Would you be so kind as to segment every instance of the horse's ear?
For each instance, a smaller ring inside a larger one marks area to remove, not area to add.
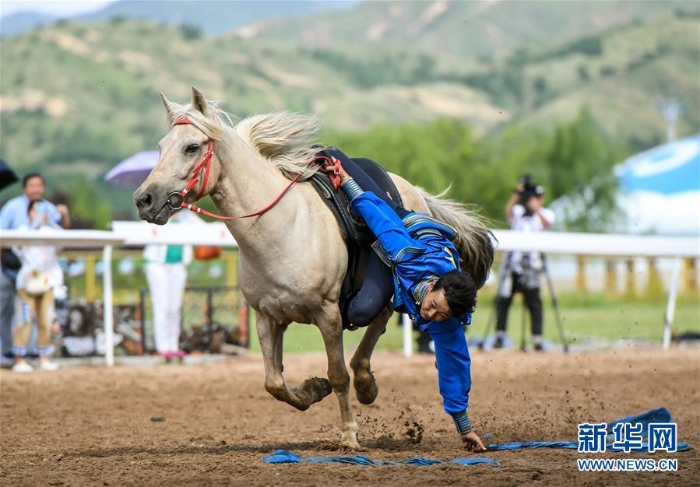
[[[160,94],[161,98],[162,101],[167,113],[168,119],[169,122],[172,123],[174,118],[172,103],[168,100],[166,96],[161,92]]]
[[[201,113],[206,117],[210,116],[209,115],[209,107],[207,102],[203,94],[196,88],[192,86],[192,107]]]

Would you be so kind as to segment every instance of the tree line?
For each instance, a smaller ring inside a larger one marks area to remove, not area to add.
[[[443,119],[424,124],[392,125],[378,125],[364,131],[327,133],[324,141],[352,155],[368,157],[382,164],[385,168],[434,193],[450,188],[447,197],[473,205],[497,227],[505,227],[504,207],[522,174],[531,174],[534,180],[545,187],[548,202],[563,196],[576,204],[560,215],[563,229],[579,231],[601,231],[617,216],[615,202],[617,183],[612,168],[628,154],[627,148],[609,138],[587,108],[583,108],[573,121],[559,124],[549,131],[516,124],[495,135],[479,140],[468,125],[455,119]]]
[[[491,221],[492,227],[506,227],[503,209],[520,176],[526,173],[531,174],[534,180],[545,187],[548,203],[564,196],[577,203],[559,217],[564,229],[579,231],[601,231],[616,216],[614,196],[618,188],[612,167],[630,153],[628,148],[610,139],[603,131],[589,110],[584,107],[572,121],[559,124],[549,130],[514,124],[497,133],[481,138],[477,137],[469,124],[457,119],[439,119],[428,123],[378,124],[359,131],[326,131],[320,135],[322,145],[337,147],[352,157],[369,157],[391,171],[435,194],[449,188],[448,197],[472,205]],[[49,171],[47,175],[47,198],[69,204],[74,220],[74,228],[106,229],[111,221],[117,219],[134,219],[136,215],[131,197],[133,190],[115,189],[100,179],[83,174],[53,179]],[[3,194],[4,199],[20,192],[17,187]],[[201,206],[213,210],[213,203],[206,197]]]

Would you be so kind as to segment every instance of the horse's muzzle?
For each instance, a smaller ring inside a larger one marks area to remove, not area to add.
[[[134,194],[133,199],[138,211],[139,218],[146,221],[160,225],[164,225],[168,220],[171,213],[171,209],[169,199],[162,202],[155,195],[156,193],[150,190],[149,187],[144,190],[138,189]]]

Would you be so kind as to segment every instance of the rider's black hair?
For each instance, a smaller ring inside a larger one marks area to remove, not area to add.
[[[440,277],[436,282],[432,291],[444,290],[446,299],[453,317],[461,318],[467,313],[473,313],[476,305],[477,288],[473,278],[466,272],[454,270]]]

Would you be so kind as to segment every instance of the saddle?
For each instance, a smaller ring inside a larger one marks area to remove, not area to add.
[[[348,251],[349,260],[347,270],[341,290],[340,301],[340,306],[342,310],[352,296],[361,286],[367,259],[372,251],[371,246],[375,239],[371,232],[362,220],[354,215],[350,209],[350,201],[344,191],[336,188],[330,176],[324,172],[319,171],[310,180],[320,197],[333,213],[337,221]],[[394,202],[402,206],[402,201],[399,192],[391,178],[385,169],[373,160],[366,158],[351,158],[354,162],[364,170]],[[341,160],[347,156],[335,148],[330,148],[319,151],[318,155],[328,157],[327,150],[333,149],[333,156]],[[350,323],[343,323],[344,328],[348,327]]]

